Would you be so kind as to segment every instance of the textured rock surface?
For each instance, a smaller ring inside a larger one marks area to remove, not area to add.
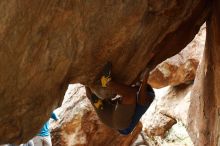
[[[176,123],[178,124],[173,125],[171,129],[168,131],[164,137],[158,136],[147,136],[147,134],[143,132],[139,135],[137,140],[131,145],[134,146],[194,146],[188,133],[186,130],[186,127],[180,122]]]
[[[129,84],[139,77],[140,73],[145,69],[148,62],[153,67],[165,59],[177,53],[189,43],[195,35],[200,27],[205,21],[209,7],[207,3],[210,0],[173,0],[165,1],[143,0],[139,1],[129,0],[123,1],[113,0],[109,1],[103,0],[85,1],[63,0],[0,0],[0,85],[0,113],[1,117],[0,122],[0,143],[20,143],[26,141],[36,134],[43,124],[49,117],[51,111],[61,102],[68,83],[73,82],[79,82],[91,86],[97,93],[106,95],[107,91],[103,92],[93,84],[108,59],[113,63],[113,73],[115,78],[121,82]]]
[[[161,88],[169,85],[174,86],[194,80],[196,74],[196,70],[200,61],[201,60],[205,44],[206,30],[206,29],[205,25],[203,25],[200,30],[199,32],[191,43],[179,53],[172,57],[164,61],[160,64],[152,71],[151,72],[148,82],[155,88]]]
[[[94,111],[91,105],[85,95],[85,91],[82,85],[77,84],[71,86],[67,92],[67,96],[65,97],[66,101],[65,100],[62,106],[57,112],[60,113],[61,120],[57,125],[56,122],[53,126],[53,130],[52,134],[53,140],[53,145],[56,146],[113,146],[130,146],[137,137],[140,132],[142,127],[141,122],[137,127],[135,131],[129,136],[122,136],[117,132],[107,127],[101,123]]]
[[[192,98],[193,99],[190,106],[190,111],[189,116],[194,118],[189,119],[188,122],[189,125],[188,130],[192,139],[196,146],[216,146],[220,144],[219,135],[220,130],[219,115],[220,99],[219,101],[220,89],[220,1],[216,0],[213,0],[213,7],[212,14],[210,18],[207,22],[207,35],[206,46],[203,57],[202,62],[199,67],[196,78],[195,82],[195,86],[193,87]]]
[[[160,92],[156,90],[156,95],[157,97],[151,106],[142,119],[144,130],[149,136],[161,136],[163,137],[168,130],[175,124],[177,120],[180,121],[186,125],[187,124],[188,114],[189,107],[191,98],[190,97],[192,85],[180,85],[182,86],[170,87],[164,88],[163,95],[164,96],[160,97],[160,93],[157,92]]]
[[[164,137],[166,132],[176,123],[176,120],[173,118],[169,116],[164,115],[164,114],[157,113],[153,115],[152,114],[150,120],[146,120],[145,123],[147,124],[145,132],[148,134],[146,135],[153,136],[159,136]],[[148,122],[149,121],[151,122]]]
[[[186,131],[187,123],[188,118],[193,119],[195,118],[189,116],[189,106],[192,99],[191,94],[192,86],[194,85],[190,84],[189,85],[183,84],[185,85],[181,85],[173,87],[168,87],[159,89],[155,89],[156,97],[153,103],[145,114],[140,121],[143,123],[143,130],[136,140],[132,145],[133,146],[145,145],[150,146],[194,146],[188,132]]]

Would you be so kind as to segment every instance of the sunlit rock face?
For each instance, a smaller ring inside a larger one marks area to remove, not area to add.
[[[195,77],[197,68],[202,56],[205,44],[206,33],[206,29],[205,25],[203,25],[200,30],[199,32],[193,40],[193,41],[188,44],[183,50],[174,56],[166,60],[161,63],[152,71],[151,72],[148,82],[155,88],[160,88],[168,86],[176,86],[184,83],[191,82]]]
[[[190,103],[191,103],[191,96],[190,98],[192,88],[192,84],[187,85],[183,85],[185,84],[173,87],[167,87],[159,90],[155,90],[156,92],[156,98],[151,106],[143,117],[142,120],[145,133],[150,136],[159,136],[164,137],[166,133],[177,121],[181,121],[186,127],[188,118],[193,118],[188,115]]]
[[[139,79],[139,75],[148,67],[153,68],[159,63],[183,49],[193,38],[207,17],[209,7],[208,0],[174,0],[164,1],[144,0],[136,1],[132,0],[122,1],[114,0],[110,1],[98,0],[91,1],[57,0],[0,0],[0,85],[0,113],[1,117],[0,122],[0,143],[19,143],[27,141],[37,133],[45,121],[49,118],[51,111],[61,103],[68,83],[80,83],[90,86],[98,94],[106,98],[110,93],[101,89],[97,80],[103,67],[107,61],[111,61],[113,65],[113,77],[117,80],[126,84],[130,84]]]
[[[120,135],[117,131],[105,126],[99,119],[96,114],[88,99],[86,98],[84,86],[77,84],[69,86],[65,98],[65,100],[60,108],[55,112],[59,113],[60,120],[59,123],[52,123],[52,132],[53,146],[76,146],[80,145],[81,146],[128,146],[132,144],[137,137],[141,130],[143,124],[139,123],[138,125],[132,133],[128,136],[124,136]]]

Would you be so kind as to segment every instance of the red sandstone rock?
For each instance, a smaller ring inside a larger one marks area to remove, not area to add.
[[[176,123],[176,120],[175,119],[165,115],[157,113],[158,114],[154,114],[152,118],[151,116],[151,123],[152,125],[149,124],[145,130],[145,132],[148,134],[146,135],[153,136],[159,136],[164,137],[166,132]],[[146,123],[148,123],[147,120]]]
[[[163,137],[168,130],[177,122],[175,121],[180,121],[186,125],[187,125],[187,119],[192,117],[188,117],[189,107],[191,99],[190,97],[192,86],[193,85],[179,85],[181,86],[171,87],[163,91],[162,96],[156,91],[156,98],[151,106],[143,117],[142,120],[143,126],[144,131],[150,136],[161,136]]]
[[[220,142],[219,137],[220,125],[219,121],[219,117],[220,97],[219,99],[220,91],[220,33],[220,0],[213,0],[212,2],[213,8],[210,19],[207,22],[207,33],[206,46],[202,60],[202,61],[198,69],[196,78],[192,94],[192,100],[189,111],[189,117],[193,117],[188,119],[188,130],[190,134],[191,138],[196,146],[217,146]]]
[[[190,82],[190,81],[194,80],[196,73],[197,67],[201,59],[204,48],[206,32],[206,29],[204,25],[196,36],[193,41],[184,48],[181,52],[159,64],[153,71],[151,71],[148,82],[155,88],[161,88],[169,85],[174,86],[184,83]]]

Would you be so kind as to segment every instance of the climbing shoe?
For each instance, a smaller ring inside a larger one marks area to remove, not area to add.
[[[110,62],[106,62],[108,63],[104,66],[103,72],[101,78],[101,83],[102,87],[107,87],[107,83],[111,80],[111,70],[112,64]]]
[[[91,98],[93,104],[96,109],[101,109],[102,111],[103,107],[103,103],[102,100],[97,97],[96,95],[92,95]]]
[[[101,109],[102,111],[103,107],[103,103],[101,99],[98,99],[94,104],[95,108],[97,109]]]

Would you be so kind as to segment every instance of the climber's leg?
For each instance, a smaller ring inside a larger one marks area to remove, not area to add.
[[[33,138],[34,144],[36,146],[43,146],[43,142],[41,138],[41,136],[36,136]]]
[[[111,63],[108,62],[105,66],[102,74],[101,81],[102,87],[106,87],[107,89],[112,91],[112,92],[117,94],[121,96],[121,100],[118,103],[114,111],[113,116],[113,120],[114,128],[117,129],[123,129],[127,128],[130,124],[135,110],[137,100],[136,99],[138,88],[131,87],[117,82],[111,79]]]
[[[119,95],[122,95],[122,101],[118,103],[118,104],[114,113],[113,112],[113,117],[114,127],[122,134],[127,135],[132,132],[135,127],[144,113],[145,113],[148,108],[153,100],[154,96],[154,94],[153,89],[149,86],[151,85],[144,85],[144,88],[143,85],[139,92],[140,96],[137,100],[137,95],[135,94],[137,91],[137,89],[130,87],[124,85],[118,84],[112,81],[110,81],[107,86],[107,88],[109,88],[113,90],[115,90],[115,92],[122,93]],[[143,88],[145,93],[142,93]],[[139,101],[139,98],[143,100]]]
[[[149,96],[152,100],[149,101],[151,102],[146,102],[144,105],[142,104],[137,103],[136,106],[133,117],[132,118],[130,125],[128,126],[129,127],[122,130],[118,130],[121,134],[126,135],[130,134],[136,126],[143,115],[147,110],[152,102],[154,97],[154,93],[149,92],[151,93],[148,94],[148,98]]]
[[[118,103],[113,113],[113,124],[115,129],[123,129],[128,128],[131,122],[135,111],[136,105],[137,100],[136,99],[138,90],[139,89],[135,87],[131,87],[120,83],[118,83],[113,80],[112,80],[108,82],[106,88],[114,93],[116,93],[121,96],[120,100],[121,99]]]
[[[114,128],[117,129],[124,129],[128,127],[129,127],[130,124],[134,115],[137,101],[136,99],[137,95],[138,88],[134,87],[132,87],[118,83],[113,80],[112,80],[108,82],[107,87],[108,89],[117,94],[120,95],[121,99],[118,103],[115,109],[113,114],[113,118]]]
[[[147,104],[152,102],[155,96],[153,89],[148,83],[148,80],[149,72],[150,71],[146,72],[143,78],[142,83],[139,89],[138,94],[138,98],[137,103],[141,105],[145,105],[143,106],[147,105]]]
[[[155,96],[154,92],[152,88],[148,83],[147,85],[147,77],[145,77],[143,81],[139,91],[138,94],[137,102],[134,114],[131,122],[128,128],[121,130],[117,130],[122,134],[127,135],[131,133],[138,123],[143,114],[144,114],[149,107],[153,100]]]
[[[101,79],[101,83],[103,87],[107,87],[108,89],[112,90],[112,92],[116,93],[122,96],[122,100],[117,106],[113,114],[113,124],[116,129],[120,129],[118,131],[122,134],[126,135],[133,131],[133,130],[139,121],[142,116],[146,111],[148,108],[154,97],[152,95],[148,95],[146,92],[147,79],[144,79],[144,80],[140,88],[139,93],[140,98],[141,99],[137,100],[137,95],[138,89],[125,85],[116,82],[111,79],[111,70],[110,65],[106,65],[103,72],[104,72],[102,77]]]
[[[28,146],[34,146],[34,143],[32,139],[30,140],[25,144]]]
[[[99,99],[96,95],[92,93],[90,89],[87,86],[86,88],[87,98],[88,96],[96,111],[101,121],[107,125],[115,129],[123,129],[128,127],[131,122],[132,118],[133,117],[136,105],[136,93],[138,90],[138,88],[134,88],[121,84],[119,84],[113,81],[110,81],[108,84],[107,88],[120,95],[123,96],[119,102],[118,100],[118,104],[111,104],[110,100],[103,100]],[[102,101],[103,106],[104,107],[99,109],[95,107],[93,98],[97,98]]]
[[[133,116],[135,112],[136,104],[124,104],[118,103],[113,114],[113,118],[114,128],[118,130],[121,129],[126,129],[130,124],[132,120]]]
[[[42,137],[43,146],[52,146],[51,136],[50,138],[50,136],[44,136],[46,137]]]
[[[114,125],[112,121],[113,121],[113,113],[115,109],[115,104],[113,104],[109,101],[107,100],[103,100],[98,97],[93,93],[92,92],[90,89],[91,88],[85,87],[86,89],[86,94],[88,98],[93,106],[99,118],[103,123],[112,128],[114,128]]]

